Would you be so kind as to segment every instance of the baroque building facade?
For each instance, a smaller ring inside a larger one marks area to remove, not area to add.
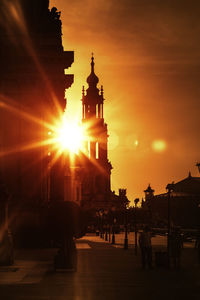
[[[60,14],[55,7],[49,9],[49,0],[2,0],[0,8],[1,19],[0,26],[0,60],[1,64],[0,77],[0,176],[2,184],[5,184],[10,196],[11,222],[16,224],[23,220],[31,224],[37,222],[41,206],[46,205],[49,198],[49,192],[48,167],[49,163],[48,148],[45,142],[48,138],[49,124],[53,124],[54,120],[61,117],[66,106],[65,89],[69,88],[73,82],[73,75],[66,75],[64,71],[71,66],[74,60],[74,51],[64,51],[62,43],[62,25]],[[14,216],[20,213],[20,219]],[[53,183],[55,178],[51,178]]]
[[[200,177],[193,177],[189,171],[189,176],[177,182],[173,182],[166,186],[167,192],[162,194],[155,195],[153,190],[149,184],[148,188],[145,191],[145,200],[143,203],[143,208],[149,211],[150,217],[154,223],[158,226],[165,225],[166,227],[168,220],[168,213],[170,213],[170,221],[172,226],[181,226],[189,228],[194,227],[196,228],[200,226]]]
[[[126,190],[120,189],[120,196],[111,191],[110,180],[112,166],[108,159],[108,151],[107,147],[108,139],[107,125],[104,120],[103,109],[104,100],[103,89],[97,89],[98,79],[94,72],[94,61],[92,57],[91,72],[87,80],[89,88],[83,91],[82,102],[83,109],[82,122],[88,132],[87,149],[86,153],[77,158],[77,163],[72,167],[63,155],[57,160],[54,151],[49,157],[48,133],[55,120],[61,118],[66,107],[65,90],[70,87],[73,82],[73,75],[65,74],[65,70],[71,67],[74,60],[74,51],[64,51],[62,43],[62,30],[61,13],[54,7],[49,9],[49,0],[2,0],[0,8],[1,19],[0,26],[0,60],[1,64],[0,77],[0,154],[1,222],[0,226],[8,220],[13,231],[19,232],[22,227],[30,234],[30,228],[36,225],[39,231],[42,223],[46,221],[41,213],[51,202],[72,200],[84,208],[107,209],[113,207],[121,207],[127,199]]]

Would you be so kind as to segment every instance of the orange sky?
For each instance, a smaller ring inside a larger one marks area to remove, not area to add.
[[[63,24],[63,42],[65,50],[75,50],[75,62],[69,72],[75,74],[75,81],[72,88],[68,92],[68,108],[72,114],[81,112],[81,93],[82,85],[86,85],[86,79],[90,72],[90,62],[91,52],[95,53],[95,71],[104,87],[105,95],[105,119],[108,124],[111,144],[109,154],[109,158],[113,165],[112,178],[112,189],[117,192],[119,188],[127,188],[129,201],[143,196],[143,191],[150,182],[156,193],[165,192],[165,186],[170,182],[179,180],[187,176],[189,169],[194,177],[199,175],[195,164],[200,158],[199,150],[200,146],[199,130],[200,126],[200,86],[199,82],[200,68],[200,44],[199,40],[200,24],[199,18],[200,12],[200,2],[194,0],[190,1],[181,0],[100,0],[96,1],[90,0],[51,0],[51,6],[55,6],[62,12],[61,16]]]

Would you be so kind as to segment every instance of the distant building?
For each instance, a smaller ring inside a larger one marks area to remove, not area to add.
[[[154,195],[154,191],[149,184],[148,188],[145,191],[145,200],[142,207],[147,209],[151,215],[153,223],[163,224],[167,225],[168,213],[168,205],[170,205],[170,212],[172,224],[177,225],[188,227],[195,227],[200,226],[200,177],[192,177],[190,171],[188,176],[182,180],[176,183],[171,183],[166,186],[167,192],[162,194]]]

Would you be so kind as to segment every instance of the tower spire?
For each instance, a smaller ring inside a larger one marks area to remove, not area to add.
[[[104,93],[103,86],[101,84],[101,94],[103,97]]]
[[[92,54],[91,61],[91,73],[94,73],[94,54],[92,51],[92,53],[91,56]]]
[[[99,79],[96,75],[94,71],[94,64],[95,66],[94,59],[94,55],[92,52],[91,63],[91,72],[87,79],[87,82],[89,86],[89,88],[92,87],[94,88],[95,86],[95,89],[99,81]]]

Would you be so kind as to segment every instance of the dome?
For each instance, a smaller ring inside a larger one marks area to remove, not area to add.
[[[94,58],[92,55],[91,62],[91,72],[87,79],[87,82],[89,86],[95,86],[96,88],[97,83],[98,85],[99,79],[94,72]]]

